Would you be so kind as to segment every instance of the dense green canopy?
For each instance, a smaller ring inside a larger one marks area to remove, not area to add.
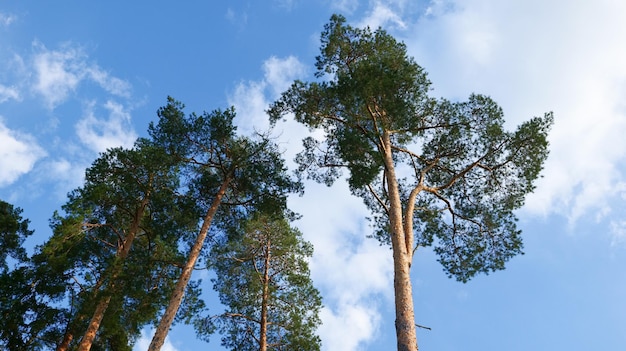
[[[223,336],[222,344],[232,350],[320,350],[320,340],[315,331],[320,322],[318,314],[321,307],[321,298],[309,276],[308,260],[313,252],[312,245],[302,239],[302,234],[295,228],[291,228],[286,219],[277,219],[257,214],[244,223],[242,232],[233,232],[224,244],[215,246],[212,251],[211,266],[215,270],[214,287],[226,309],[223,314],[207,318],[199,323],[199,327],[210,332],[211,326],[216,325]]]
[[[289,113],[310,129],[323,131],[323,138],[311,136],[303,140],[304,149],[296,158],[300,172],[317,181],[330,185],[346,171],[351,192],[363,198],[377,227],[375,236],[392,246],[394,261],[394,285],[396,300],[396,327],[399,351],[417,350],[411,283],[409,270],[416,247],[433,245],[439,261],[450,276],[465,282],[478,273],[503,269],[505,262],[522,251],[522,243],[514,211],[522,206],[525,196],[534,189],[534,183],[548,154],[547,134],[553,120],[550,113],[523,123],[513,132],[505,130],[502,110],[490,97],[474,94],[466,101],[456,102],[429,97],[430,83],[425,72],[406,52],[406,46],[380,28],[376,30],[352,28],[341,15],[333,15],[321,34],[321,53],[316,60],[318,81],[308,82],[297,81],[268,109],[272,123]]]
[[[546,136],[553,120],[551,113],[524,122],[513,132],[505,131],[503,110],[488,96],[472,94],[467,101],[455,102],[429,97],[430,83],[424,70],[407,55],[405,45],[397,41],[385,31],[354,28],[346,24],[342,16],[334,15],[322,34],[321,55],[317,57],[317,75],[322,80],[311,82],[296,81],[269,110],[273,123],[287,113],[293,113],[296,120],[311,128],[324,130],[325,139],[309,137],[303,141],[304,149],[296,159],[301,171],[311,178],[330,185],[345,169],[352,192],[363,197],[378,221],[377,238],[389,243],[388,212],[388,190],[386,186],[383,136],[389,136],[404,206],[413,208],[407,219],[413,218],[413,235],[418,246],[429,246],[434,243],[441,262],[449,274],[462,281],[470,279],[474,274],[504,268],[504,262],[521,251],[521,240],[513,212],[523,204],[525,195],[531,192],[548,153]]]

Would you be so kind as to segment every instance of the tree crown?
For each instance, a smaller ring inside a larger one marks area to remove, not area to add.
[[[377,224],[376,236],[384,242],[389,242],[389,185],[386,175],[393,167],[400,181],[398,186],[403,202],[405,228],[416,236],[415,244],[422,246],[436,244],[435,249],[446,271],[461,281],[466,281],[476,273],[502,269],[505,261],[521,252],[522,244],[513,211],[523,205],[525,195],[532,191],[548,153],[547,135],[554,117],[549,113],[522,123],[515,132],[505,131],[503,111],[491,98],[473,93],[466,102],[453,102],[429,97],[430,82],[423,69],[407,55],[405,46],[383,30],[357,29],[345,24],[343,16],[334,15],[321,34],[321,53],[317,58],[317,77],[324,79],[313,82],[296,81],[268,110],[272,123],[288,113],[293,113],[295,119],[311,128],[324,130],[324,138],[307,137],[303,142],[304,150],[297,155],[298,171],[310,178],[331,185],[346,169],[349,184],[353,193],[364,198]],[[392,160],[391,164],[384,161],[390,153]]]

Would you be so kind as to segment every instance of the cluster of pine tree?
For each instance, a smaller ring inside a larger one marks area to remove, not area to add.
[[[86,171],[84,185],[69,194],[67,203],[51,219],[52,236],[29,257],[22,245],[26,237],[32,234],[20,210],[5,202],[0,202],[0,261],[2,265],[0,273],[0,346],[8,350],[131,350],[143,327],[153,324],[158,325],[149,350],[160,350],[174,319],[194,324],[204,339],[219,330],[223,336],[222,344],[234,350],[320,350],[320,341],[314,332],[319,324],[320,295],[310,280],[307,260],[313,249],[289,223],[294,216],[285,206],[288,193],[301,191],[301,184],[289,177],[276,145],[265,134],[250,138],[236,135],[233,109],[186,115],[182,104],[170,98],[158,112],[159,121],[149,127],[149,138],[139,139],[131,149],[115,148],[103,153]],[[217,272],[214,285],[226,309],[222,314],[209,315],[198,282],[191,281],[191,274],[200,262]]]
[[[223,345],[233,350],[318,350],[321,342],[314,332],[319,323],[320,295],[311,282],[306,261],[313,249],[289,223],[296,216],[286,207],[286,195],[303,191],[300,182],[289,177],[276,145],[265,134],[250,138],[238,136],[233,124],[234,110],[185,115],[181,103],[171,99],[158,112],[159,122],[149,125],[148,138],[138,140],[132,149],[112,149],[99,157],[87,171],[84,185],[70,193],[68,201],[51,221],[53,236],[29,258],[20,244],[31,233],[19,210],[2,202],[1,222],[0,271],[0,345],[12,350],[128,350],[146,324],[158,325],[149,350],[159,350],[173,321],[193,323],[202,339],[220,331]],[[318,80],[311,82],[296,81],[267,111],[273,124],[288,114],[315,132],[303,141],[304,150],[296,157],[298,175],[330,185],[345,172],[352,194],[361,197],[372,213],[373,236],[392,247],[398,351],[418,351],[410,271],[413,255],[419,247],[432,247],[448,275],[464,282],[478,274],[503,269],[508,259],[522,252],[521,232],[517,229],[514,211],[522,206],[526,195],[532,191],[548,153],[547,135],[554,119],[551,112],[523,123],[513,132],[505,131],[503,111],[490,97],[473,94],[463,103],[430,97],[430,83],[424,70],[407,54],[405,45],[382,30],[352,28],[341,15],[333,15],[321,34],[321,52],[316,62]],[[227,310],[211,315],[202,301],[200,286],[190,278],[199,261],[216,272],[214,286]]]

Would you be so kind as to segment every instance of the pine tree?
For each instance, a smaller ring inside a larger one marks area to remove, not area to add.
[[[304,151],[296,157],[301,171],[313,179],[330,185],[347,169],[351,193],[363,198],[372,213],[378,229],[375,235],[384,242],[392,244],[396,317],[395,324],[399,351],[417,350],[410,267],[415,249],[432,245],[447,273],[464,283],[476,274],[503,269],[506,261],[522,251],[522,242],[513,211],[523,205],[525,196],[534,189],[534,183],[548,154],[547,133],[553,121],[552,113],[522,123],[515,132],[505,131],[503,110],[488,96],[472,95],[463,103],[429,97],[430,83],[423,69],[407,55],[406,47],[383,30],[358,29],[345,24],[345,17],[334,14],[321,35],[321,52],[316,61],[318,82],[296,82],[270,107],[271,120],[275,122],[287,113],[293,113],[296,120],[315,130],[323,130],[324,138],[307,137],[304,141]]]
[[[34,233],[29,228],[29,220],[22,218],[22,209],[0,200],[0,322],[0,348],[14,351],[40,350],[52,347],[59,332],[58,316],[62,314],[62,310],[50,305],[49,301],[63,291],[58,289],[54,282],[42,276],[40,271],[32,264],[23,245],[26,238]]]
[[[217,233],[220,229],[235,225],[240,218],[254,209],[270,214],[284,212],[286,207],[286,197],[288,193],[300,191],[301,185],[286,175],[286,168],[276,145],[265,135],[259,135],[255,138],[238,136],[233,121],[235,114],[234,109],[217,110],[199,115],[193,114],[185,115],[183,104],[169,97],[167,106],[159,110],[159,120],[157,124],[151,124],[149,131],[152,138],[170,154],[183,162],[190,196],[202,209],[201,228],[192,242],[190,251],[168,305],[161,318],[149,347],[150,351],[160,350],[183,300],[193,270],[203,251],[204,245],[210,232]]]
[[[56,213],[52,221],[53,235],[38,251],[33,261],[48,270],[47,276],[56,275],[65,285],[66,297],[69,307],[64,336],[56,350],[66,350],[77,345],[77,350],[102,349],[130,350],[134,339],[145,324],[151,322],[167,300],[184,254],[177,250],[187,231],[193,231],[196,227],[194,207],[177,194],[179,185],[178,168],[174,160],[161,149],[143,139],[138,141],[133,149],[113,148],[102,154],[86,172],[85,185],[69,193],[69,200],[63,207],[63,215]]]
[[[248,351],[287,350],[320,350],[320,339],[314,332],[320,321],[318,314],[321,306],[321,296],[311,281],[307,260],[312,254],[313,249],[310,243],[303,240],[302,235],[296,228],[291,228],[286,219],[273,219],[258,214],[244,225],[243,234],[235,234],[230,236],[225,244],[215,246],[212,252],[211,266],[215,269],[214,287],[226,309],[225,313],[205,320],[206,324],[210,326],[212,321],[217,324],[222,335],[222,345],[232,350]]]

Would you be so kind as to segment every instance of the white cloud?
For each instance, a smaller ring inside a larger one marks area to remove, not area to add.
[[[0,118],[0,187],[12,184],[15,181],[21,176],[31,171],[37,161],[47,154],[37,143],[34,137],[28,134],[19,133],[8,128]]]
[[[452,1],[444,0],[430,0],[424,11],[423,16],[428,17],[434,16],[436,17],[440,16],[444,14],[452,9],[454,5]]]
[[[13,23],[17,18],[15,15],[9,14],[0,13],[0,26],[4,26],[7,27]]]
[[[364,222],[367,212],[360,199],[350,195],[345,181],[338,181],[333,187],[307,182],[304,196],[290,199],[290,208],[305,215],[296,224],[304,234],[305,238],[313,244],[315,249],[311,264],[311,271],[314,284],[322,291],[324,307],[321,313],[322,325],[318,331],[321,338],[324,350],[357,350],[375,339],[382,319],[381,308],[383,304],[389,304],[393,301],[392,254],[387,246],[380,246],[376,240],[365,237],[372,231]]]
[[[343,181],[339,181],[330,188],[311,182],[306,184],[306,194],[301,198],[295,198],[291,201],[293,209],[307,215],[297,224],[301,229],[306,230],[306,236],[315,246],[315,254],[312,261],[312,274],[317,285],[325,291],[325,296],[338,304],[356,303],[376,295],[382,294],[391,299],[392,255],[388,246],[381,246],[378,241],[366,237],[373,232],[364,220],[368,213],[360,198],[354,197],[349,193],[347,184]]]
[[[148,350],[148,348],[152,339],[153,333],[154,335],[154,330],[148,330],[142,330],[140,338],[137,341],[133,349],[135,351],[143,351]],[[178,350],[170,341],[169,337],[166,337],[164,344],[161,348],[161,351],[176,351]]]
[[[341,13],[349,13],[347,14],[353,13],[357,9],[359,5],[359,1],[357,0],[332,0],[334,1],[330,1],[332,9],[337,11]]]
[[[75,90],[78,84],[83,77],[82,72],[84,68],[81,60],[84,55],[80,50],[73,48],[66,48],[61,51],[49,51],[42,47],[41,52],[36,55],[34,59],[34,67],[36,74],[36,82],[33,88],[37,92],[43,96],[48,106],[52,108],[66,99],[69,93]]]
[[[335,311],[325,307],[320,311],[320,316],[324,323],[319,329],[319,333],[322,338],[322,348],[325,350],[339,350],[346,351],[359,350],[366,342],[375,338],[377,334],[377,327],[380,323],[381,318],[379,312],[374,308],[361,303],[357,303],[351,304],[349,303],[342,306]]]
[[[246,26],[248,19],[248,15],[246,11],[242,11],[241,13],[236,11],[231,8],[228,8],[226,12],[225,17],[228,21],[235,25],[241,30]]]
[[[234,92],[228,99],[229,104],[234,106],[236,110],[239,130],[245,134],[250,134],[256,130],[261,131],[266,130],[269,125],[268,117],[265,111],[268,107],[271,99],[275,99],[290,86],[293,81],[304,76],[306,72],[306,67],[296,57],[291,56],[281,59],[272,56],[263,63],[264,78],[260,81],[253,81],[243,82],[237,85]]]
[[[368,27],[374,31],[380,27],[405,29],[406,25],[401,17],[401,9],[395,9],[391,7],[403,7],[403,2],[391,1],[375,1],[373,7],[366,17],[354,26],[359,27]]]
[[[303,77],[307,72],[306,66],[293,56],[289,56],[283,59],[272,56],[263,63],[264,77],[264,81],[272,92],[271,99],[277,98],[281,93],[289,88],[295,79]]]
[[[50,186],[54,187],[56,195],[62,200],[66,199],[68,192],[82,185],[84,180],[85,170],[89,163],[83,163],[79,160],[69,160],[65,158],[60,158],[53,160],[49,160],[38,167],[37,178],[41,181],[51,182]]]
[[[618,184],[615,189],[611,189],[611,194],[618,194],[612,204],[613,205],[611,209],[615,209],[613,216],[609,221],[609,235],[611,242],[611,246],[623,248],[626,247],[626,209],[623,205],[626,200],[626,182]]]
[[[112,76],[97,65],[87,61],[87,56],[81,48],[66,44],[58,50],[49,50],[37,41],[34,45],[37,51],[33,60],[33,66],[35,73],[34,91],[43,97],[47,106],[52,109],[67,99],[70,94],[74,92],[82,81],[87,80],[94,82],[108,93],[120,97],[130,97],[130,83]]]
[[[550,136],[551,154],[535,193],[528,199],[526,209],[534,213],[558,213],[568,216],[573,224],[581,216],[606,213],[612,188],[624,178],[619,166],[626,158],[626,139],[622,137],[626,126],[626,108],[622,97],[626,95],[626,48],[621,41],[626,35],[626,24],[621,15],[626,12],[626,3],[607,0],[594,2],[574,1],[522,1],[471,0],[467,1],[432,1],[425,14],[407,31],[400,33],[411,53],[428,71],[435,87],[435,95],[462,100],[473,91],[490,95],[502,105],[511,126],[551,110],[555,113],[555,125]]]
[[[129,112],[121,104],[109,101],[103,106],[108,113],[108,119],[97,118],[93,110],[97,107],[95,102],[87,104],[84,118],[79,121],[76,125],[76,132],[81,142],[95,152],[103,152],[110,148],[120,146],[127,147],[131,147],[137,138],[137,135],[132,128],[130,121],[131,117]]]
[[[614,220],[616,221],[611,221],[610,225],[611,237],[612,237],[611,244],[612,246],[616,246],[626,244],[626,220]]]
[[[119,78],[113,77],[108,73],[96,65],[91,65],[85,69],[86,76],[90,78],[106,91],[111,94],[116,96],[128,98],[131,94],[131,86],[128,82],[123,80]]]
[[[5,81],[0,83],[0,104],[11,100],[21,102],[24,97],[23,93],[25,85],[27,86],[31,69],[27,67],[22,57],[17,54],[14,54],[9,58],[0,62],[0,67],[3,67],[0,71],[0,77]]]
[[[20,94],[18,88],[14,86],[8,87],[4,85],[0,84],[0,103],[6,102],[10,99],[12,99],[18,101],[21,99]]]
[[[265,96],[266,84],[263,81],[259,82],[247,82],[238,84],[231,96],[228,97],[228,104],[234,106],[236,111],[236,122],[239,131],[246,135],[250,135],[258,130],[265,130],[269,124],[267,116],[264,111],[268,106],[268,101]]]

